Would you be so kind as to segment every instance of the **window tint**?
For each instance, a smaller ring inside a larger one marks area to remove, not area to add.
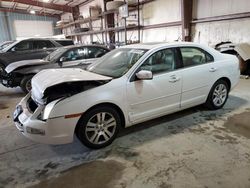
[[[55,47],[53,43],[52,45],[52,42],[48,41],[34,41],[34,49],[44,49],[51,48]]]
[[[171,71],[175,69],[175,60],[174,51],[171,49],[165,49],[157,52],[152,55],[145,61],[141,67],[141,70],[150,70],[154,74],[158,73]]]
[[[76,48],[78,49],[73,49],[66,52],[63,56],[64,57],[66,57],[66,61],[73,61],[77,60],[84,59],[86,55],[86,50],[85,50],[82,48]]]
[[[109,51],[103,48],[97,47],[87,47],[87,52],[88,50],[87,57],[88,58],[98,58],[102,56],[108,52]]]
[[[184,47],[180,48],[181,53],[183,62],[183,66],[186,67],[194,66],[199,65],[206,63],[211,62],[213,61],[213,57],[209,54],[202,50],[198,48],[190,47]]]
[[[14,47],[15,49],[15,51],[21,51],[32,50],[33,49],[33,45],[32,41],[23,41],[19,43]]]

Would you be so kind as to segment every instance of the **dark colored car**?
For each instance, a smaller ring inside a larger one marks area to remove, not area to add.
[[[40,59],[46,57],[49,53],[53,52],[56,48],[61,47],[63,46],[57,42],[53,39],[41,39],[35,38],[33,39],[28,39],[17,41],[11,44],[0,51],[0,72],[2,72],[10,63],[23,60],[38,59]]]
[[[6,41],[1,43],[0,44],[0,50],[2,50],[11,44],[15,42],[13,41]]]
[[[74,43],[72,39],[52,39],[54,40],[58,43],[62,45],[63,46],[67,46],[74,45]]]
[[[107,48],[102,46],[96,45],[82,45],[80,46],[69,46],[60,48],[56,50],[43,59],[29,60],[19,61],[11,64],[6,67],[5,71],[6,73],[0,77],[2,80],[2,84],[7,87],[15,87],[20,86],[25,93],[29,92],[31,88],[31,80],[34,75],[40,71],[44,69],[57,68],[62,68],[79,67],[83,68],[92,63],[98,58],[111,51]]]

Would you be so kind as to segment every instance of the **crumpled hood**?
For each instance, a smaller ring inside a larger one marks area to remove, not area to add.
[[[43,70],[37,74],[32,78],[32,97],[38,100],[43,98],[44,91],[48,88],[59,84],[68,82],[89,81],[99,81],[110,80],[113,78],[105,76],[104,76],[87,71],[85,71],[79,68],[66,68],[62,69],[53,69]]]
[[[19,61],[9,64],[5,69],[6,72],[9,73],[18,68],[31,65],[39,65],[47,63],[49,63],[49,62],[42,59],[35,59],[31,60],[27,60]]]

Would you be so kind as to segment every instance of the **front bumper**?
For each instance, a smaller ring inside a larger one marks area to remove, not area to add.
[[[17,76],[18,75],[13,76],[6,73],[7,74],[1,73],[0,74],[0,80],[3,86],[4,85],[6,87],[16,87],[20,85],[21,80],[22,79]]]
[[[73,141],[75,127],[79,118],[75,118],[65,119],[64,116],[54,118],[46,120],[40,120],[39,118],[41,114],[44,109],[44,106],[39,106],[32,112],[29,107],[29,101],[32,100],[29,93],[22,100],[18,105],[14,113],[14,121],[17,128],[24,136],[36,142],[55,145],[60,144],[65,144],[69,143]]]

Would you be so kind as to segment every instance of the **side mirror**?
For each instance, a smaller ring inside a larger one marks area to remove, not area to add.
[[[62,67],[64,61],[65,62],[66,61],[66,57],[61,57],[58,62],[59,66]]]
[[[16,51],[16,47],[12,47],[14,48],[11,48],[11,52],[15,52]]]
[[[146,70],[143,70],[139,71],[137,74],[136,72],[136,77],[141,80],[149,80],[153,79],[153,75],[151,71]]]
[[[66,62],[66,57],[61,57],[59,60],[60,63],[64,62],[65,60]]]

